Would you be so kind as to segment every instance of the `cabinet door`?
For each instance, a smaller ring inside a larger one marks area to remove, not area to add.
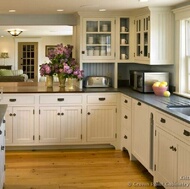
[[[177,141],[177,165],[176,163],[177,169],[176,182],[179,183],[179,185],[178,189],[183,188],[179,186],[181,185],[180,184],[184,184],[181,186],[185,186],[185,184],[190,187],[190,145],[188,145],[178,140]]]
[[[173,183],[174,179],[174,177],[176,174],[176,167],[177,163],[176,158],[177,157],[175,149],[176,149],[176,146],[174,141],[174,137],[162,130],[157,127],[156,129],[155,144],[155,159],[156,165],[155,178],[156,182],[158,181],[162,184],[167,188],[167,186],[165,186],[165,183]],[[170,187],[168,188],[172,188],[174,187]]]
[[[6,138],[5,136],[6,145],[11,144],[12,144],[13,140],[13,126],[12,111],[12,107],[7,107],[6,114],[5,112],[6,127]]]
[[[91,142],[100,142],[98,143],[105,142],[110,142],[115,140],[116,128],[116,106],[88,106],[87,109],[87,140]]]
[[[63,107],[62,106],[61,111],[63,114],[63,116],[61,116],[61,141],[64,142],[81,142],[82,124],[82,111],[81,107]]]
[[[149,40],[150,36],[149,26],[150,16],[148,15],[144,15],[146,16],[137,17],[135,22],[136,26],[136,44],[135,59],[140,60],[149,60],[150,56],[150,50],[149,48],[150,44]]]
[[[13,107],[12,111],[13,127],[13,143],[16,144],[24,144],[33,143],[34,141],[34,108],[32,107]]]
[[[84,41],[82,55],[83,53],[83,59],[98,60],[106,59],[104,60],[114,59],[114,19],[84,19],[83,22],[84,22],[83,27],[84,34],[83,35],[83,43]]]
[[[133,99],[132,102],[132,154],[148,169],[150,166],[150,146],[152,141],[151,140],[151,134],[150,130],[151,130],[150,118],[149,107],[145,104],[141,102],[137,101]]]
[[[59,143],[61,138],[60,139],[61,134],[60,123],[61,116],[63,116],[63,114],[61,114],[60,107],[40,107],[40,113],[39,120],[40,118],[39,124],[40,122],[39,129],[40,134],[39,137],[39,142],[42,143]]]

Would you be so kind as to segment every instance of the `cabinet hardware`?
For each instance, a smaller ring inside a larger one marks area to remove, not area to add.
[[[33,140],[35,140],[35,136],[33,134]]]
[[[9,116],[12,116],[12,113],[10,113]]]
[[[80,52],[83,54],[85,54],[85,51]]]
[[[41,138],[39,134],[39,136],[39,141]]]
[[[184,130],[183,135],[188,136],[190,136],[190,132],[186,130]]]
[[[5,146],[1,146],[1,147],[2,152],[5,148]]]
[[[35,110],[33,108],[33,116],[35,114]]]
[[[115,113],[117,113],[117,108],[115,108]]]
[[[128,100],[125,99],[124,103],[128,103]]]
[[[90,112],[88,112],[87,115],[90,115]]]
[[[123,117],[126,119],[128,119],[128,116],[126,115]]]
[[[160,122],[162,123],[166,123],[166,120],[163,118],[161,118]]]
[[[176,146],[175,148],[174,146],[172,150],[176,152],[177,150]]]
[[[82,113],[82,108],[81,110],[81,115]]]
[[[143,51],[140,51],[140,54],[143,54]]]
[[[115,138],[117,138],[117,133],[115,133]]]
[[[172,146],[168,147],[173,150],[175,148]]]
[[[60,113],[57,113],[57,115],[60,115]]]
[[[14,116],[16,116],[15,112],[13,115]]]
[[[156,171],[156,164],[154,164],[154,171]]]
[[[107,98],[99,98],[99,101],[103,101]]]
[[[125,139],[129,138],[125,135],[124,138]]]
[[[61,115],[64,115],[64,113],[61,113]]]
[[[81,135],[81,141],[82,139],[82,133]]]
[[[3,123],[6,123],[6,120],[3,120]]]
[[[57,98],[57,101],[64,101],[64,98]]]
[[[141,106],[141,102],[138,102],[137,105],[140,106]]]
[[[6,165],[4,163],[4,172],[6,169]]]
[[[1,136],[2,132],[0,129],[0,134]]]
[[[10,102],[16,102],[16,99],[9,99]]]

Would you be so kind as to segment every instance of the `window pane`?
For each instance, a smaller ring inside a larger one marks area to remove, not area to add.
[[[188,19],[186,22],[186,55],[189,56],[190,56],[190,22]]]

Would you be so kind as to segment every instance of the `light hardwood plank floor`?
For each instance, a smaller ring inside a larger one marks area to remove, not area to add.
[[[127,153],[118,150],[108,149],[95,149],[91,150],[85,149],[80,150],[73,150],[29,151],[6,151],[6,176],[5,189],[122,189],[133,188],[148,189],[154,188],[152,185],[152,177],[140,163],[136,161],[131,162]]]

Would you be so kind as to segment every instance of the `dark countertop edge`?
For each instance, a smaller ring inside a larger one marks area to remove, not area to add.
[[[1,104],[0,107],[0,123],[2,123],[6,110],[7,109],[7,105],[5,104]]]

